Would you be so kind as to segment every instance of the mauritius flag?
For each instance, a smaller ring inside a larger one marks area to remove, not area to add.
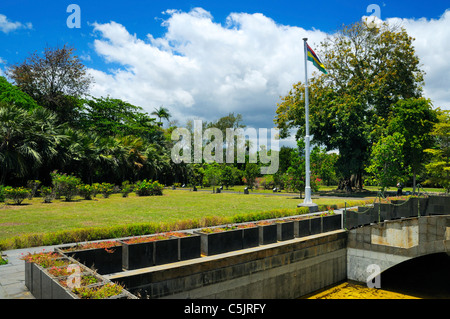
[[[306,42],[307,50],[307,59],[312,62],[313,62],[313,65],[319,69],[319,70],[325,74],[327,74],[327,72],[324,66],[320,60],[315,53],[307,43]]]

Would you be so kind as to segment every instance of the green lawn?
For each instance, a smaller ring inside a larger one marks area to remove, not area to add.
[[[46,234],[83,228],[113,227],[143,223],[167,223],[191,219],[200,219],[206,216],[231,217],[237,214],[253,213],[267,211],[275,209],[295,209],[298,203],[303,201],[295,195],[289,196],[260,195],[228,193],[214,194],[202,191],[194,192],[187,190],[170,190],[166,189],[163,196],[141,197],[132,194],[127,198],[123,198],[117,193],[106,199],[100,196],[92,200],[77,199],[71,202],[66,202],[62,200],[55,200],[49,204],[45,204],[40,197],[24,201],[22,205],[0,204],[0,241],[19,236],[34,234]],[[344,205],[345,199],[318,199],[313,201],[320,205],[336,205],[340,207]]]

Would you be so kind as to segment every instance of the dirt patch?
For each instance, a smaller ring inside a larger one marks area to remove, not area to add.
[[[15,226],[26,225],[29,223],[17,223],[11,222],[8,222],[4,223],[0,223],[0,226]]]

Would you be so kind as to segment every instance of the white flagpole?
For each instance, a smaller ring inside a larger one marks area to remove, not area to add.
[[[305,141],[305,196],[303,204],[299,204],[298,206],[306,206],[310,207],[310,211],[316,211],[317,205],[313,203],[311,198],[310,175],[310,148],[309,115],[309,99],[308,84],[307,61],[307,38],[303,38],[304,42],[304,47],[305,69],[305,119],[306,123],[305,130],[306,128]]]

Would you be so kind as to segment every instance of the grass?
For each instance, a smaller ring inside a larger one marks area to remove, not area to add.
[[[97,229],[124,227],[147,224],[157,225],[174,223],[185,220],[199,220],[203,218],[208,218],[212,221],[230,220],[233,216],[239,215],[252,214],[274,210],[287,210],[295,214],[295,209],[301,201],[297,196],[249,195],[230,193],[213,194],[209,192],[192,192],[185,190],[165,190],[163,196],[139,197],[133,194],[126,198],[122,198],[120,194],[115,194],[106,199],[99,196],[92,200],[83,200],[79,198],[71,202],[56,200],[49,204],[44,204],[41,198],[34,198],[30,200],[25,200],[22,205],[14,205],[0,204],[0,244],[0,249],[9,249],[27,246],[39,245],[43,242],[37,238],[34,243],[29,240],[25,243],[17,241],[13,238],[60,233],[52,240],[60,244],[64,237],[63,233],[83,229],[87,232],[93,232]],[[317,204],[326,206],[343,207],[345,199],[323,199],[313,200]],[[100,234],[89,237],[91,238],[114,235],[105,230]],[[136,232],[144,231],[137,228]],[[72,236],[66,240],[73,240]]]

